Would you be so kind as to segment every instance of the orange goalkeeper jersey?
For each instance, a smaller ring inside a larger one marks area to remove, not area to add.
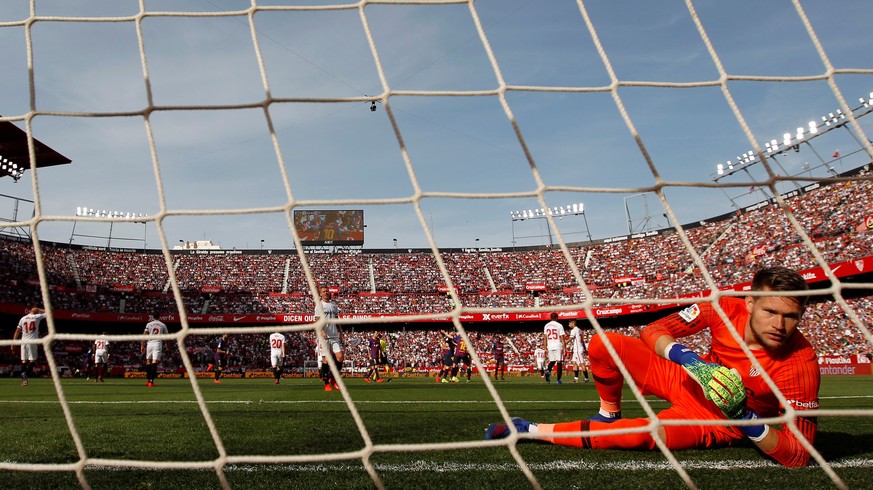
[[[773,392],[734,338],[731,329],[736,327],[742,339],[749,315],[744,299],[735,297],[723,297],[718,302],[733,325],[726,325],[717,314],[711,303],[706,302],[692,305],[675,314],[670,315],[647,326],[640,335],[650,349],[661,335],[666,334],[678,339],[709,328],[712,338],[711,350],[701,357],[705,360],[736,369],[740,374],[747,393],[747,406],[763,417],[775,417],[784,413],[784,409]],[[760,364],[790,405],[799,412],[819,408],[818,392],[820,383],[820,374],[816,355],[811,345],[799,330],[795,332],[784,348],[778,354],[762,349],[751,351]],[[779,433],[779,444],[769,455],[781,463],[791,466],[805,465],[810,456],[792,433],[784,427]],[[807,439],[812,443],[816,433],[816,419],[800,417],[796,420],[798,427]]]

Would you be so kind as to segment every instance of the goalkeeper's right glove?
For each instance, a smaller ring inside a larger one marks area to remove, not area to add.
[[[723,367],[718,364],[706,362],[692,350],[681,344],[672,341],[666,348],[664,353],[667,358],[683,367],[696,382],[701,386],[707,399],[710,399],[708,386],[713,378],[713,373]]]
[[[720,368],[712,372],[712,378],[705,390],[708,398],[714,402],[725,415],[730,419],[736,419],[743,418],[746,412],[745,403],[746,398],[745,389],[738,371],[721,366],[717,366]]]

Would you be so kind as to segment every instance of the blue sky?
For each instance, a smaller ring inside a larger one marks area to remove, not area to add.
[[[142,113],[149,105],[134,17],[140,10],[137,0],[36,0],[37,16],[102,18],[104,22],[39,21],[31,24],[35,110],[56,113],[33,118],[34,136],[72,159],[74,164],[38,171],[42,216],[73,216],[77,206],[152,214],[164,204],[169,211],[227,210],[220,216],[168,216],[160,222],[166,244],[206,239],[228,248],[292,248],[286,214],[273,211],[293,203],[305,209],[364,208],[368,248],[428,248],[427,228],[439,247],[541,245],[549,242],[546,220],[510,221],[511,211],[539,208],[537,175],[548,189],[541,194],[549,207],[584,202],[586,217],[566,217],[555,222],[567,242],[606,237],[668,224],[656,195],[642,192],[657,181],[618,106],[620,101],[661,179],[678,183],[712,183],[715,167],[753,148],[725,99],[727,89],[760,146],[839,108],[835,90],[853,107],[873,90],[873,36],[868,36],[870,1],[800,2],[833,68],[863,73],[835,73],[831,79],[776,82],[768,77],[821,77],[827,70],[791,1],[699,1],[693,5],[727,75],[754,78],[701,87],[622,86],[610,93],[610,76],[575,0],[479,0],[473,5],[506,85],[505,107],[497,95],[498,76],[474,24],[470,5],[367,5],[363,10],[391,96],[372,113],[367,103],[322,100],[386,95],[358,8],[312,11],[260,10],[253,19],[273,103],[269,105],[278,153],[261,107],[205,110],[205,106],[257,106],[266,95],[247,17],[145,16],[141,27],[154,108],[150,116],[162,190],[160,194]],[[619,81],[694,84],[719,81],[719,73],[683,1],[586,1],[585,5],[606,57]],[[4,0],[0,13],[0,57],[6,72],[0,80],[0,114],[8,118],[30,112],[24,20],[29,19],[29,0]],[[839,129],[813,140],[812,148],[776,157],[787,174],[826,176],[823,159],[841,172],[871,159],[852,132]],[[682,224],[731,211],[730,196],[739,206],[755,203],[762,195],[748,192],[747,174],[720,180],[738,187],[724,189],[664,188],[671,210]],[[110,225],[49,220],[39,223],[40,239],[105,246]],[[247,10],[253,3],[241,0],[145,0],[147,12],[226,12]],[[113,224],[113,246],[160,248],[162,244],[156,225]],[[0,194],[35,199],[29,171],[19,183],[0,178]],[[333,2],[258,1],[256,6],[329,5]],[[873,117],[859,119],[864,136],[871,138]],[[530,155],[526,154],[507,112],[511,113]],[[754,178],[764,178],[762,164],[748,169]],[[11,201],[4,199],[0,215],[10,217]],[[830,163],[837,149],[844,158]],[[563,86],[577,91],[545,90]]]

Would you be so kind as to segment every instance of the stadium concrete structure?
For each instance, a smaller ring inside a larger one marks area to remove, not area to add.
[[[192,326],[299,324],[314,322],[312,300],[297,250],[222,250],[189,248],[168,251],[185,305],[187,320]],[[42,246],[54,320],[74,331],[96,324],[118,333],[133,332],[146,322],[149,311],[160,311],[165,322],[177,325],[180,320],[162,250],[143,250],[46,243]],[[673,228],[567,245],[595,302],[592,313],[599,318],[625,317],[618,324],[640,322],[626,318],[676,307],[669,299],[706,295],[707,284]],[[415,323],[450,322],[451,297],[430,250],[312,248],[303,250],[316,282],[330,286],[345,318],[392,318],[391,323],[403,324],[397,316],[429,314],[433,317]],[[458,297],[466,308],[513,308],[511,312],[461,314],[460,321],[539,326],[547,317],[546,309],[581,304],[585,299],[559,247],[530,247],[512,249],[449,249],[440,251]],[[779,263],[800,270],[812,286],[830,283],[826,274],[795,233],[774,199],[682,227],[720,289],[744,290],[755,267]],[[843,281],[868,280],[873,269],[873,221],[868,164],[841,175],[852,180],[814,183],[782,195],[836,276]],[[43,303],[32,244],[27,238],[7,236],[0,240],[0,314],[15,317],[28,305]],[[662,299],[659,303],[622,304],[598,303],[595,299]],[[561,319],[586,318],[585,310],[580,307],[561,310]]]

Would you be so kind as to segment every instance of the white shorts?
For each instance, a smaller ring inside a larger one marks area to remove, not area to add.
[[[586,367],[588,364],[587,356],[583,352],[579,351],[574,351],[572,357],[572,364],[579,366],[585,365]]]
[[[95,363],[107,363],[108,361],[108,352],[106,351],[97,351],[95,354]]]
[[[279,354],[271,354],[271,363],[272,367],[276,368],[277,367],[281,367],[283,364],[283,357],[281,353],[277,353]]]
[[[562,349],[550,349],[548,352],[548,358],[550,362],[557,361],[562,361],[563,359],[563,353]]]
[[[22,344],[21,347],[21,361],[36,361],[38,358],[38,344]]]
[[[161,361],[162,341],[149,341],[146,345],[146,360]]]
[[[544,366],[545,359],[537,359],[536,361],[537,367],[538,369],[542,369]]]
[[[338,339],[327,338],[326,341],[329,347],[329,350],[334,353],[340,353],[344,351],[342,342]]]

